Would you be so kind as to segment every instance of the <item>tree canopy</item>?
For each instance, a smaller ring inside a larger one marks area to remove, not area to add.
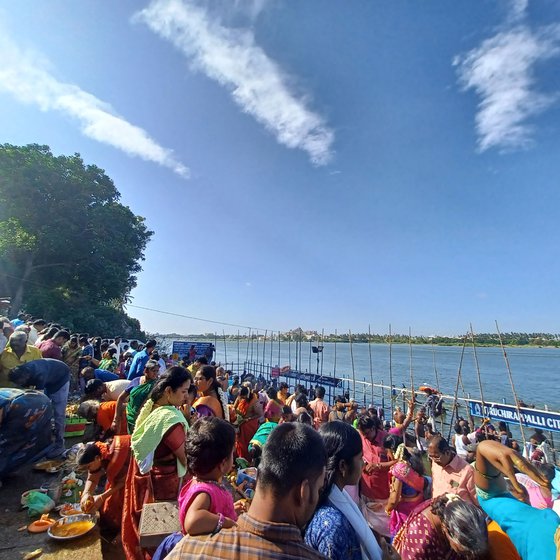
[[[140,324],[123,313],[123,308],[140,272],[146,246],[153,233],[146,226],[144,219],[119,202],[120,194],[105,171],[94,165],[85,165],[79,154],[54,156],[49,147],[32,144],[21,147],[3,143],[0,147],[0,295],[12,298],[12,314],[22,309],[33,315],[59,321],[74,330],[108,335],[121,334],[131,337],[140,335]]]

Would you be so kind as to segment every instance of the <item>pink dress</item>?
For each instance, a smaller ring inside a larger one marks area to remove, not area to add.
[[[198,494],[203,493],[207,494],[210,498],[211,503],[209,511],[214,514],[221,514],[235,521],[237,520],[237,515],[234,508],[234,504],[232,496],[224,486],[216,482],[211,482],[199,481],[193,478],[183,487],[178,497],[179,515],[181,530],[184,534],[184,522],[188,509],[195,498]]]
[[[391,510],[390,523],[391,535],[395,536],[410,514],[416,507],[424,501],[423,491],[425,479],[411,468],[409,464],[403,461],[398,461],[390,470],[391,475],[402,483],[401,492],[401,498],[395,509]]]
[[[553,507],[554,503],[552,497],[544,495],[541,490],[541,487],[527,475],[520,473],[515,474],[517,480],[527,489],[531,506],[538,509],[548,509]]]

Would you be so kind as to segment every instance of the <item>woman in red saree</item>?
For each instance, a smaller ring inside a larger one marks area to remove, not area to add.
[[[178,408],[186,402],[191,376],[183,367],[171,367],[156,383],[150,397],[138,416],[131,440],[133,456],[128,470],[125,488],[122,522],[122,543],[127,560],[151,558],[150,552],[141,549],[139,543],[139,523],[144,504],[159,501],[174,501],[178,496],[186,470],[185,442],[188,425],[183,414]]]
[[[263,413],[257,394],[251,391],[249,387],[244,386],[240,390],[236,403],[234,405],[237,415],[237,422],[239,429],[236,444],[236,450],[237,456],[250,460],[248,448],[250,442],[259,427],[259,420]]]
[[[99,442],[86,445],[78,458],[78,464],[88,470],[88,474],[81,500],[81,510],[87,513],[100,510],[101,522],[111,530],[119,531],[122,517],[124,489],[131,454],[130,443],[130,436],[126,435],[114,436],[111,444]],[[106,484],[103,494],[93,495],[103,475],[106,475]]]

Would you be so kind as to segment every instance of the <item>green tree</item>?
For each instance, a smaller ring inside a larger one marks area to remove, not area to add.
[[[21,147],[5,144],[0,146],[0,295],[11,297],[13,314],[23,308],[31,313],[62,321],[73,329],[97,331],[102,316],[103,331],[121,326],[134,333],[140,332],[138,322],[125,316],[123,309],[131,290],[136,286],[136,275],[141,269],[145,248],[153,232],[147,229],[144,219],[119,202],[120,194],[104,171],[95,165],[85,165],[79,154],[54,156],[49,147],[33,144]]]

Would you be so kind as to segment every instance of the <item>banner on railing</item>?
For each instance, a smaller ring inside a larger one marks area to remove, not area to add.
[[[297,379],[297,380],[315,384],[317,385],[335,387],[342,387],[342,380],[337,378],[327,376],[323,376],[311,373],[304,373],[290,370],[286,373],[281,373],[282,376],[289,378]]]
[[[201,342],[179,341],[173,341],[172,346],[172,354],[181,358],[185,356],[192,359],[191,352],[191,348],[194,347],[194,359],[204,356],[206,356],[209,361],[211,361],[215,349],[213,344],[210,342]]]
[[[481,402],[477,401],[467,401],[471,416],[482,417],[487,417],[493,420],[502,421],[519,424],[519,417],[516,406],[511,405],[492,403],[485,403],[484,410]],[[523,425],[534,428],[538,428],[549,431],[560,432],[560,413],[551,412],[526,408],[520,408]]]

